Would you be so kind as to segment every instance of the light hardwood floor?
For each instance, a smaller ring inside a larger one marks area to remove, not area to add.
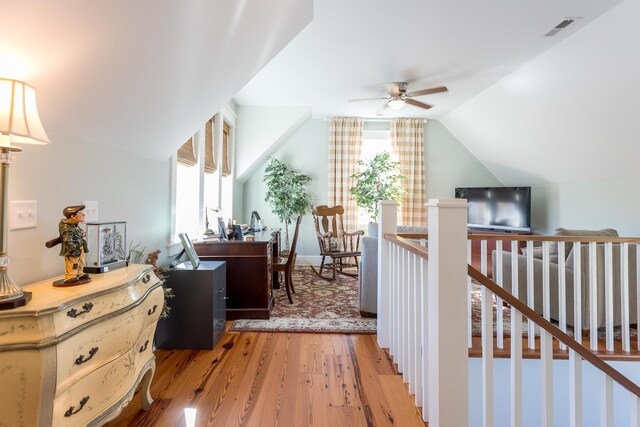
[[[375,335],[352,335],[324,334],[227,332],[213,350],[156,350],[157,368],[151,390],[155,402],[148,411],[141,411],[138,395],[116,420],[106,426],[185,426],[184,408],[197,408],[196,426],[331,426],[424,426],[413,399],[386,354],[377,345]]]

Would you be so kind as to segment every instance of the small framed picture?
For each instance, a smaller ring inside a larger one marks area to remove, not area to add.
[[[188,258],[191,263],[193,269],[197,269],[200,263],[199,258],[191,241],[186,233],[179,233],[179,237],[182,243],[184,250],[186,253]]]

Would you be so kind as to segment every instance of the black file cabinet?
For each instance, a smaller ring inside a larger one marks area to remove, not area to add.
[[[175,269],[169,272],[165,286],[173,289],[176,298],[167,299],[166,303],[171,307],[170,318],[159,320],[156,335],[156,348],[171,349],[212,349],[224,333],[226,318],[226,263],[218,261],[202,261],[197,269],[193,269],[190,263],[182,263],[177,265]]]

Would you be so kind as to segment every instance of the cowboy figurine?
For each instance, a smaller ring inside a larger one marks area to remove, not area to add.
[[[79,227],[79,224],[85,221],[85,215],[83,211],[86,205],[77,205],[73,206],[69,206],[63,209],[64,218],[59,222],[59,231],[60,237],[53,239],[45,244],[49,248],[61,243],[60,256],[65,256],[65,276],[62,284],[78,284],[85,283],[91,280],[89,274],[83,272],[85,261],[85,255],[88,251],[87,242],[85,238],[86,232]]]

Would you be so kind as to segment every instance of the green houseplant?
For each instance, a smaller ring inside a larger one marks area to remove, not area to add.
[[[370,216],[372,222],[377,222],[378,211],[377,208],[378,202],[385,200],[391,200],[400,201],[405,193],[405,190],[400,181],[406,178],[400,174],[398,162],[392,162],[391,155],[387,152],[378,153],[372,160],[362,160],[358,162],[360,169],[358,173],[351,175],[355,182],[355,186],[350,189],[350,194],[355,196],[356,204],[365,210]]]
[[[312,200],[310,195],[307,192],[305,186],[311,179],[309,176],[292,170],[283,162],[275,158],[271,158],[270,162],[265,169],[265,174],[263,180],[267,187],[265,200],[271,207],[274,213],[285,226],[285,247],[289,250],[289,239],[288,226],[294,216],[303,215],[310,208]]]

